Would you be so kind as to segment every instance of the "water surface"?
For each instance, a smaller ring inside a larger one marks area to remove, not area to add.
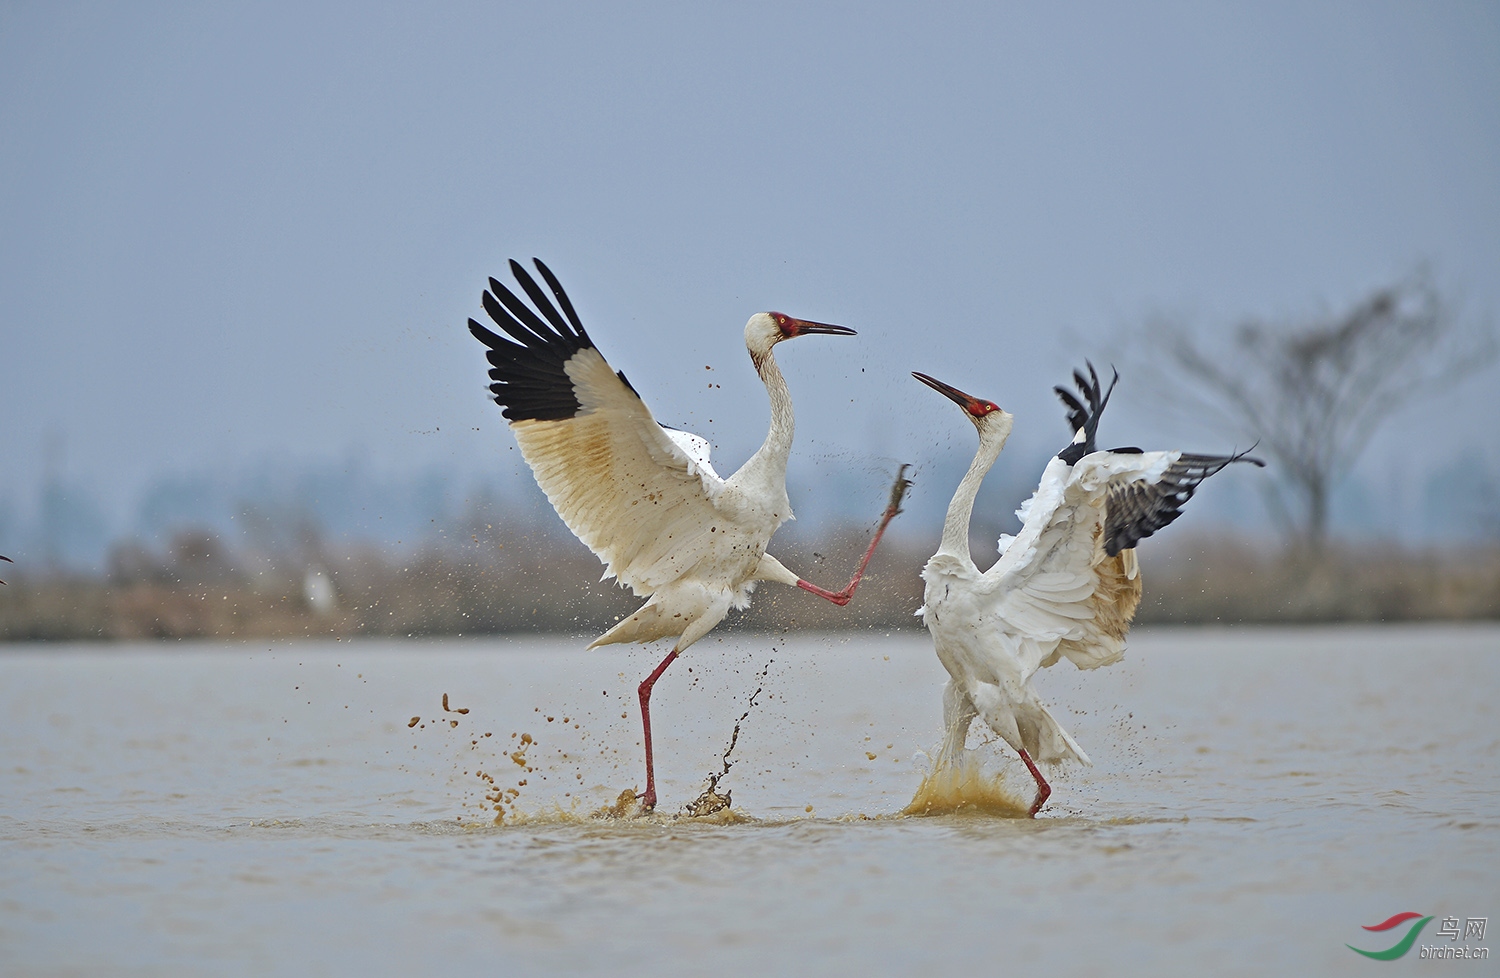
[[[1035,822],[984,816],[900,817],[940,736],[941,671],[924,635],[710,636],[669,670],[654,696],[662,817],[630,821],[590,817],[626,788],[643,787],[634,687],[656,661],[657,650],[583,650],[586,638],[4,647],[0,663],[0,972],[10,975],[573,973],[621,974],[966,972],[1312,974],[1420,967],[1415,953],[1392,965],[1363,960],[1344,946],[1385,947],[1394,940],[1360,930],[1397,912],[1499,918],[1500,822],[1500,627],[1144,630],[1120,665],[1085,674],[1061,663],[1039,683],[1096,766],[1057,772],[1051,802]],[[733,819],[671,818],[700,793],[747,709],[722,789],[733,793]],[[1018,765],[1006,770],[1024,799],[1027,781]]]

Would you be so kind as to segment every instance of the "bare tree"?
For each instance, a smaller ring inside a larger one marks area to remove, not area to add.
[[[1326,539],[1331,491],[1351,469],[1380,423],[1413,397],[1451,384],[1493,362],[1497,347],[1488,326],[1462,329],[1424,267],[1403,280],[1376,290],[1344,312],[1293,323],[1244,322],[1234,330],[1229,354],[1208,351],[1180,320],[1157,319],[1146,328],[1149,347],[1167,388],[1195,408],[1259,441],[1260,449],[1275,461],[1268,502],[1274,517],[1298,540],[1317,550]]]

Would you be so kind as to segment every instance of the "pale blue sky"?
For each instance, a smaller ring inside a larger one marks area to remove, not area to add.
[[[0,11],[0,496],[25,513],[52,444],[67,476],[106,494],[124,512],[160,473],[247,466],[276,455],[322,460],[357,453],[388,473],[435,465],[476,473],[509,464],[511,439],[484,393],[482,352],[464,329],[486,278],[512,257],[542,256],[560,276],[599,346],[664,421],[709,435],[722,471],[733,469],[763,438],[767,408],[740,341],[745,318],[768,308],[858,328],[857,340],[810,339],[779,348],[798,405],[800,473],[854,467],[878,484],[885,461],[966,461],[973,436],[954,408],[907,377],[917,368],[999,402],[1017,415],[1016,459],[1064,436],[1050,387],[1121,328],[1164,308],[1220,329],[1244,314],[1272,317],[1338,307],[1426,260],[1473,317],[1500,311],[1500,6],[1479,3],[1101,4],[564,4],[7,4]],[[1425,472],[1466,449],[1500,466],[1491,405],[1500,369],[1425,405],[1377,440],[1361,472],[1411,497]],[[1125,376],[1106,441],[1221,449],[1212,437],[1158,420]]]

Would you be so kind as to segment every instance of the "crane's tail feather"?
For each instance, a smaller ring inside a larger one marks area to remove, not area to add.
[[[1068,732],[1052,715],[1045,705],[1038,702],[1035,707],[1043,720],[1035,725],[1036,745],[1030,752],[1035,759],[1042,762],[1055,763],[1071,760],[1090,767],[1093,763],[1087,754]],[[1023,741],[1028,739],[1023,728]]]
[[[674,649],[681,652],[701,638],[723,619],[730,609],[734,596],[731,592],[713,593],[705,591],[696,607],[683,603],[681,593],[674,595],[666,591],[659,591],[633,614],[621,621],[589,645],[589,649],[608,644],[632,642],[644,643],[666,638],[677,638]],[[680,610],[674,612],[670,610],[674,606]]]
[[[589,649],[609,644],[639,642],[643,643],[680,635],[687,625],[683,618],[669,616],[663,606],[651,599],[631,615],[623,619],[589,645]]]

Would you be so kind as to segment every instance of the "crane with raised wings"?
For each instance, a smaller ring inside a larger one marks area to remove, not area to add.
[[[855,336],[852,329],[766,312],[754,314],[743,331],[750,358],[770,397],[771,425],[762,447],[734,474],[724,479],[711,466],[707,439],[659,424],[624,375],[610,367],[584,329],[571,302],[549,267],[533,258],[546,290],[515,260],[509,267],[530,305],[493,277],[481,299],[485,310],[505,337],[471,319],[469,329],[488,349],[490,387],[538,483],[564,522],[605,563],[606,573],[649,601],[589,645],[676,639],[670,653],[639,686],[646,761],[646,788],[639,801],[646,810],[656,805],[649,698],[655,683],[679,654],[705,635],[732,610],[746,608],[757,582],[770,581],[797,587],[842,606],[853,597],[877,544],[909,486],[902,467],[876,531],[850,582],[840,591],[829,591],[798,577],[765,550],[775,530],[793,516],[784,481],[795,426],[790,392],[771,350],[782,341],[808,335]]]
[[[969,525],[980,484],[998,458],[1012,429],[1013,417],[992,402],[976,398],[922,373],[913,376],[957,403],[979,432],[979,449],[950,502],[939,549],[923,568],[924,604],[919,611],[950,678],[944,692],[945,739],[937,764],[952,764],[962,752],[971,722],[978,716],[1019,755],[1038,787],[1029,815],[1035,816],[1052,792],[1037,763],[1090,762],[1086,753],[1057,721],[1029,682],[1036,671],[1065,657],[1083,670],[1111,664],[1123,655],[1127,630],[1141,598],[1141,579],[1134,546],[1174,520],[1201,482],[1236,461],[1264,464],[1243,454],[1215,456],[1127,448],[1099,451],[1095,442],[1098,421],[1115,385],[1104,391],[1091,364],[1088,377],[1074,371],[1083,402],[1061,387],[1055,389],[1068,408],[1074,440],[1047,465],[1035,494],[1016,512],[1023,522],[1019,534],[1002,537],[997,562],[981,573],[969,549]]]

